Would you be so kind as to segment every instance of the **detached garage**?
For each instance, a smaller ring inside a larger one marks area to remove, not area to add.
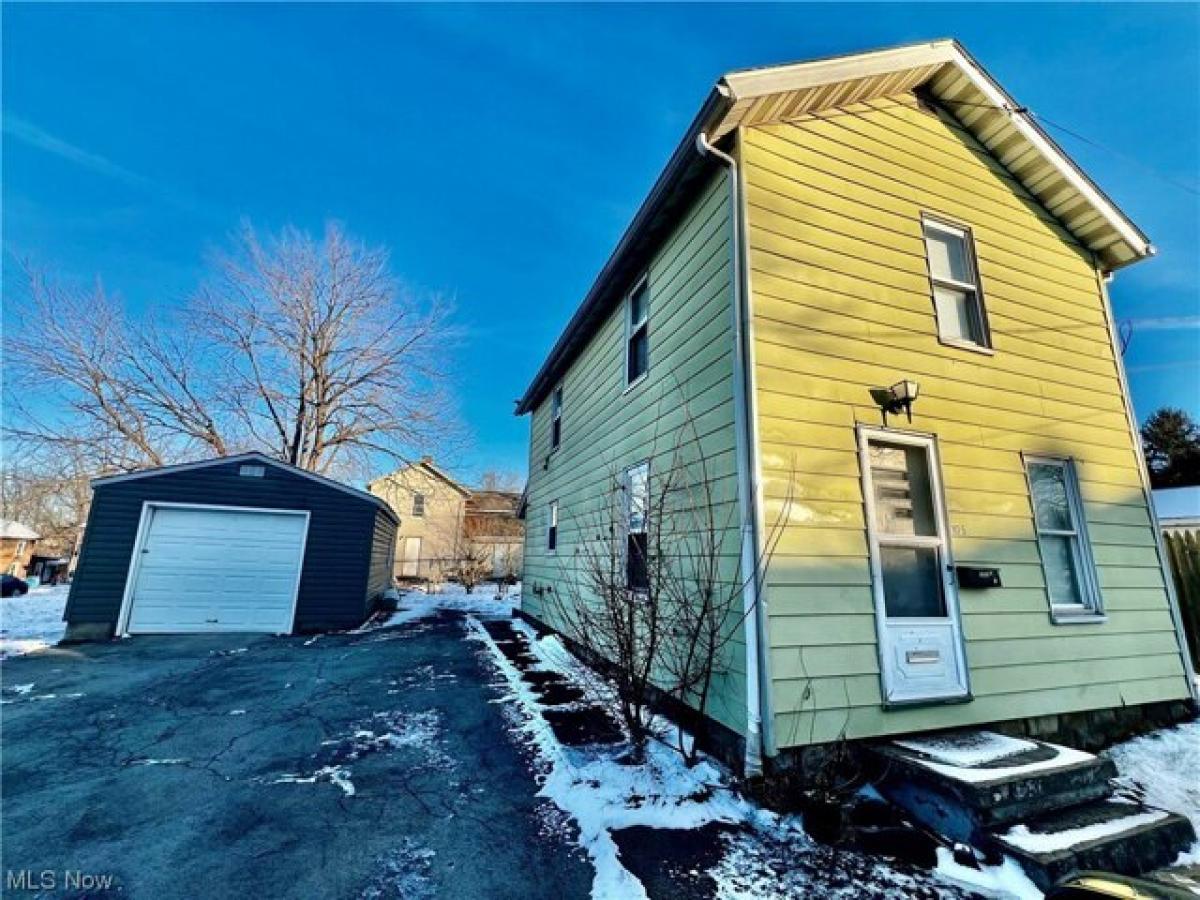
[[[66,607],[67,640],[101,639],[124,634],[240,631],[284,633],[355,628],[376,609],[390,585],[398,518],[386,503],[371,494],[255,453],[251,453],[94,480],[94,494],[80,556]]]

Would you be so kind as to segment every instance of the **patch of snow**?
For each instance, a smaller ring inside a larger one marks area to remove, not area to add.
[[[1200,834],[1200,754],[1200,720],[1160,730],[1115,745],[1102,753],[1114,762],[1118,770],[1117,784],[1119,789],[1145,804],[1185,815]],[[1176,865],[1200,865],[1200,840],[1176,861]]]
[[[128,765],[139,766],[162,766],[183,765],[188,764],[191,760],[184,758],[165,758],[161,759],[151,758],[144,758],[131,761]]]
[[[243,709],[234,709],[228,712],[228,716],[240,716],[246,714],[247,710]]]
[[[983,784],[994,781],[1064,768],[1094,759],[1093,755],[1075,749],[1052,744],[1045,744],[1055,750],[1056,754],[1050,758],[1021,765],[980,768],[973,768],[942,763],[929,760],[913,759],[913,762],[947,777],[964,783]]]
[[[10,686],[5,689],[12,693],[20,695],[30,693],[34,687],[35,683],[23,684]]]
[[[970,768],[989,764],[998,760],[1035,749],[1037,745],[1030,741],[1010,737],[987,731],[971,731],[952,734],[910,738],[892,741],[895,745],[927,755],[938,762],[953,766]]]
[[[307,784],[316,783],[324,780],[339,787],[346,796],[354,796],[356,792],[350,777],[350,771],[344,766],[336,765],[322,767],[309,775],[285,774],[274,779],[273,783],[290,783]]]
[[[44,649],[60,641],[65,631],[63,614],[69,590],[68,584],[55,586],[31,588],[25,596],[0,599],[0,659],[22,655]]]
[[[513,610],[521,604],[520,584],[505,589],[505,593],[499,593],[496,585],[489,583],[478,585],[469,595],[461,584],[445,583],[430,591],[419,588],[410,589],[401,594],[397,610],[381,620],[366,625],[357,631],[400,625],[426,618],[442,610],[466,613],[486,617],[510,618]]]
[[[1004,843],[1032,853],[1052,853],[1121,833],[1137,827],[1165,819],[1168,814],[1156,809],[1089,825],[1056,832],[1033,832],[1024,824],[1019,824],[996,836]]]
[[[378,872],[361,895],[362,900],[425,900],[434,896],[431,878],[432,862],[436,855],[435,851],[421,846],[406,836],[401,841],[400,846],[377,860]]]
[[[937,851],[937,872],[948,880],[995,897],[1013,898],[1017,900],[1041,900],[1043,894],[1032,882],[1019,864],[1011,858],[1006,857],[1000,866],[982,866],[979,870],[957,863],[952,851],[940,846]]]

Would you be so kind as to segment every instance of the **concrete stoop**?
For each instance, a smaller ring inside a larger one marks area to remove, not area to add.
[[[1110,779],[1117,774],[1111,761],[1077,750],[1035,740],[1013,738],[984,731],[964,731],[895,741],[871,750],[880,768],[879,791],[921,823],[949,839],[970,844],[990,852],[1000,851],[1017,859],[1040,888],[1045,889],[1064,876],[1079,870],[1099,870],[1137,876],[1171,863],[1195,838],[1190,822],[1181,815],[1114,798]]]

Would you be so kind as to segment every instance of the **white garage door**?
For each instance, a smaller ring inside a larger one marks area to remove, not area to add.
[[[148,529],[141,548],[127,629],[130,633],[236,631],[288,633],[291,629],[308,516],[294,513],[191,508],[153,507]]]

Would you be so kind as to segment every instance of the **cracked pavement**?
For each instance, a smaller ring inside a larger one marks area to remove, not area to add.
[[[509,736],[490,671],[454,615],[360,633],[283,638],[247,635],[153,636],[49,650],[3,662],[3,868],[63,871],[116,875],[115,893],[136,897],[233,896],[312,897],[588,897],[592,868],[566,835],[547,830],[525,751]],[[11,686],[35,685],[23,694]]]

